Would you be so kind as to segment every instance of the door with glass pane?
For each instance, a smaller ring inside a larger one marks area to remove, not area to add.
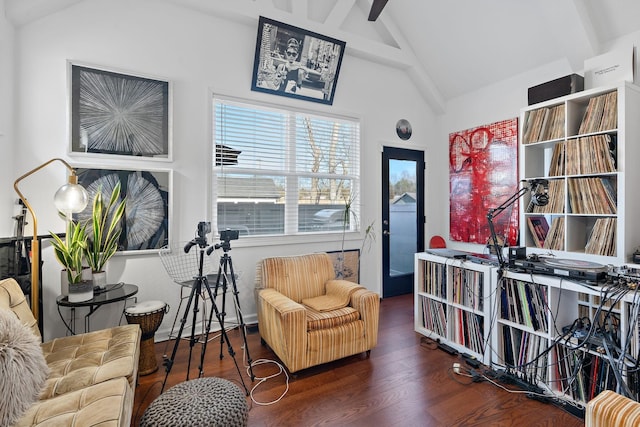
[[[413,289],[414,267],[414,253],[424,251],[424,151],[385,147],[383,151],[383,185],[382,192],[383,196],[382,211],[383,297],[388,297],[411,293]]]

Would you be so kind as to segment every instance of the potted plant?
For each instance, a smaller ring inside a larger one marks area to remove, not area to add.
[[[347,200],[346,198],[342,218],[342,237],[340,254],[338,257],[338,262],[336,272],[336,278],[341,279],[347,276],[346,266],[345,265],[345,243],[346,233],[349,227],[349,222],[352,215],[354,220],[358,222],[358,218],[352,208],[353,203],[356,199],[355,195],[351,195]],[[373,221],[365,228],[365,233],[360,250],[358,253],[357,265],[359,270],[360,258],[365,248],[368,250],[376,237],[374,227],[374,223]]]
[[[64,268],[64,275],[63,280],[66,279],[68,283],[69,302],[79,302],[88,300],[93,298],[93,285],[91,281],[83,280],[83,257],[87,242],[87,237],[85,229],[85,225],[79,222],[68,221],[67,230],[64,240],[54,233],[51,234],[53,238],[52,243],[56,258]]]
[[[96,193],[93,200],[91,217],[89,223],[89,232],[87,243],[84,251],[87,262],[92,272],[94,285],[103,288],[106,286],[106,276],[105,265],[110,258],[116,253],[122,229],[121,222],[125,210],[126,202],[124,199],[120,201],[121,185],[118,181],[112,191],[107,204],[105,204],[101,187]]]

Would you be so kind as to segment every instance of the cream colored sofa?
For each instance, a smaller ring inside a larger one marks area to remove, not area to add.
[[[380,298],[378,294],[352,282],[336,279],[332,261],[325,252],[305,255],[265,258],[257,264],[256,289],[259,334],[292,373],[313,366],[371,350],[377,343]]]
[[[15,426],[130,426],[131,420],[138,367],[141,333],[139,325],[134,324],[115,327],[98,331],[55,339],[41,344],[43,355],[49,369],[49,373],[38,401],[16,422]],[[41,335],[21,288],[13,279],[0,280],[0,310],[9,309],[41,340]]]

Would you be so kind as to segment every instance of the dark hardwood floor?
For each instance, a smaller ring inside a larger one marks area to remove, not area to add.
[[[249,426],[540,426],[584,426],[583,420],[554,405],[530,399],[522,394],[511,394],[486,381],[469,383],[470,379],[454,375],[451,368],[454,362],[464,363],[461,359],[421,343],[421,336],[413,332],[413,296],[408,295],[384,299],[381,304],[379,339],[378,346],[372,350],[370,357],[359,355],[303,371],[290,379],[288,392],[279,402],[266,406],[256,404],[249,399]],[[137,426],[146,407],[159,395],[166,374],[161,362],[166,343],[155,343],[160,368],[156,373],[140,377],[135,396],[133,425]],[[218,376],[240,384],[240,377],[224,345],[224,358],[220,360],[220,340],[215,340],[208,344],[205,356],[204,376]],[[186,379],[189,342],[183,340],[179,345],[175,363],[167,379],[166,389]],[[277,399],[285,389],[284,374],[262,384],[252,393],[255,400],[265,402]],[[262,346],[257,331],[247,334],[250,355],[253,360],[266,359],[274,360],[275,356],[268,347]],[[241,336],[237,330],[229,333],[247,389],[251,389],[258,381],[251,382],[244,366]],[[197,368],[200,356],[200,344],[194,347],[189,379],[198,378]],[[277,372],[277,367],[271,363],[254,367],[256,377],[263,377]],[[173,347],[172,342],[169,346],[169,355]]]

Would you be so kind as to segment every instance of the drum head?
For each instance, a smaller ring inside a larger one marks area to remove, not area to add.
[[[162,301],[156,300],[146,301],[138,303],[125,309],[125,314],[134,315],[141,315],[155,312],[160,310],[164,310],[166,303]]]

